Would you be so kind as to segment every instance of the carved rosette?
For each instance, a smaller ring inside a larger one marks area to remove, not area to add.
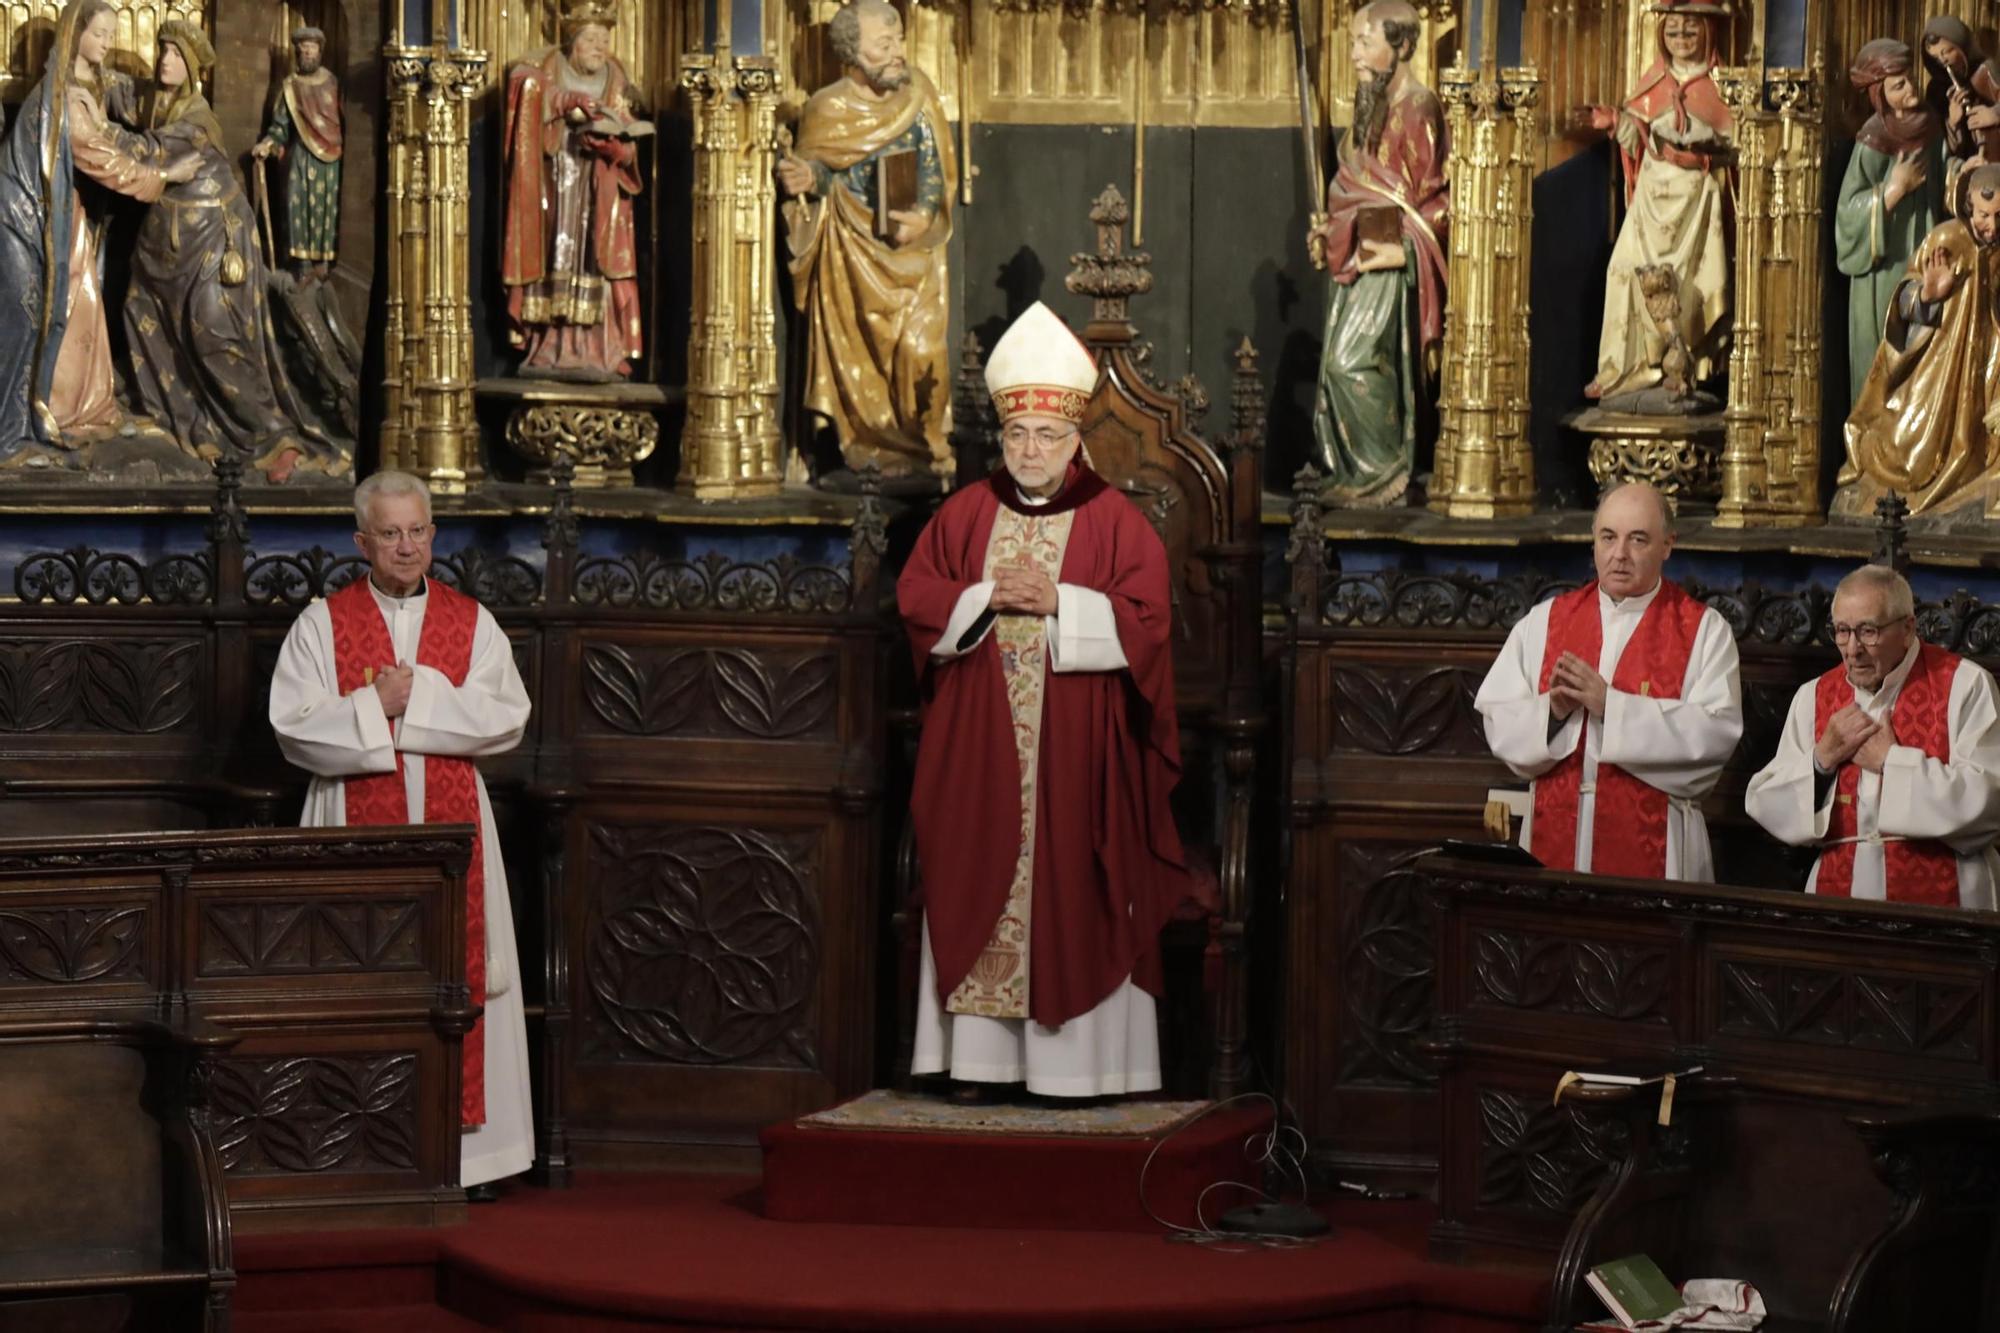
[[[532,475],[539,480],[548,479],[557,457],[568,457],[575,465],[573,484],[578,490],[632,485],[632,467],[652,455],[658,443],[659,425],[650,411],[603,404],[532,402],[517,407],[506,425],[505,439],[512,451],[535,466]]]

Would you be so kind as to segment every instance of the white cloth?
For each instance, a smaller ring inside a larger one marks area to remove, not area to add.
[[[1158,1090],[1162,1085],[1155,1000],[1127,977],[1106,999],[1087,1012],[1054,1029],[1027,1019],[1000,1019],[946,1012],[940,1003],[927,925],[923,937],[912,1074],[944,1073],[966,1082],[1025,1082],[1028,1092],[1056,1096],[1097,1096]]]
[[[1601,724],[1579,707],[1550,735],[1550,695],[1539,689],[1551,602],[1543,602],[1517,623],[1474,700],[1492,751],[1520,778],[1537,779],[1584,744],[1575,856],[1576,869],[1587,872],[1592,864],[1595,783],[1599,763],[1610,763],[1669,796],[1664,878],[1693,881],[1713,880],[1713,857],[1699,801],[1713,788],[1743,730],[1737,648],[1727,622],[1711,607],[1701,615],[1678,700],[1609,690]],[[1624,650],[1659,590],[1617,601],[1599,591],[1603,636],[1597,671],[1610,682]],[[1521,828],[1521,846],[1531,846],[1533,812]]]
[[[394,724],[384,715],[377,690],[369,686],[344,697],[339,693],[330,611],[318,600],[301,613],[283,644],[272,683],[269,717],[286,759],[313,774],[302,815],[302,826],[345,825],[345,776],[393,772],[397,749],[405,755],[405,791],[412,819],[422,818],[426,754],[471,758],[508,751],[522,739],[531,706],[506,637],[484,607],[479,609],[467,679],[457,688],[437,670],[418,664],[404,716]],[[484,1019],[486,1121],[461,1137],[460,1183],[469,1186],[520,1173],[533,1158],[532,1110],[519,964],[505,870],[484,779],[475,773],[482,831],[488,980]],[[415,663],[428,591],[397,600],[371,585],[399,661]]]
[[[1857,835],[1851,894],[1857,899],[1886,899],[1884,837],[1941,839],[1956,852],[1960,906],[1993,911],[2000,877],[2000,857],[1991,845],[2000,831],[2000,698],[1991,675],[1975,663],[1962,659],[1952,677],[1948,707],[1951,762],[1933,760],[1916,746],[1892,745],[1879,775],[1862,771],[1856,793]],[[1812,845],[1826,839],[1834,798],[1834,784],[1828,784],[1825,804],[1815,807],[1816,681],[1804,684],[1794,694],[1776,756],[1750,780],[1745,797],[1746,811],[1773,836],[1790,845]],[[1920,648],[1916,643],[1875,692],[1855,688],[1855,702],[1876,721],[1889,718]],[[1817,891],[1817,862],[1807,889]]]
[[[1107,594],[1078,585],[1063,583],[1057,585],[1058,613],[1044,618],[1051,670],[1057,673],[1122,670],[1129,665],[1117,636],[1115,614]],[[979,635],[961,646],[960,641],[988,610],[994,585],[990,580],[970,585],[962,592],[931,655],[943,661],[958,657],[978,646],[992,629],[992,618],[980,627]]]

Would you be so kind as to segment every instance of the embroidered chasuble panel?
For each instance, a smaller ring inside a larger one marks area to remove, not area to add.
[[[1026,1019],[1029,1005],[1029,932],[1035,857],[1038,761],[1048,654],[1045,620],[1040,616],[1002,615],[995,618],[993,632],[999,653],[1020,766],[1021,831],[1016,863],[1005,906],[984,949],[966,977],[946,1000],[946,1012],[996,1018]],[[1045,517],[1024,515],[1002,506],[996,515],[983,567],[983,578],[991,580],[1001,567],[1023,565],[1040,570],[1053,582],[1059,578],[1075,511]]]

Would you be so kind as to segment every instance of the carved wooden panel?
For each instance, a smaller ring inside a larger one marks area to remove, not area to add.
[[[1472,1002],[1523,1010],[1541,1010],[1666,1026],[1671,1018],[1667,1005],[1672,971],[1666,947],[1577,939],[1525,931],[1480,930],[1473,941]]]
[[[1428,848],[1397,844],[1343,842],[1338,850],[1339,882],[1347,907],[1342,938],[1341,978],[1343,1015],[1339,1046],[1339,1080],[1344,1084],[1434,1085],[1437,1075],[1413,1047],[1430,1026],[1434,1004],[1434,955],[1432,919],[1418,891],[1420,884],[1406,867]]]
[[[1332,668],[1336,719],[1335,749],[1361,749],[1379,755],[1406,756],[1420,753],[1485,757],[1488,752],[1473,701],[1483,677],[1483,669],[1425,664],[1372,666],[1345,662]]]
[[[417,1110],[418,1056],[410,1051],[380,1055],[233,1058],[217,1061],[210,1087],[213,1136],[228,1175],[331,1174],[416,1170],[419,1129]]]
[[[413,897],[375,900],[346,899],[320,902],[235,900],[206,903],[201,912],[196,970],[199,977],[270,976],[328,972],[422,971],[425,965],[423,946],[427,922],[424,902]]]
[[[1476,1090],[1479,1125],[1478,1201],[1481,1208],[1567,1217],[1585,1203],[1607,1169],[1625,1154],[1631,1134],[1621,1119],[1584,1115],[1571,1106],[1553,1106],[1547,1097],[1523,1095],[1490,1086]]]
[[[740,647],[640,646],[593,641],[583,647],[582,691],[591,716],[600,727],[632,736],[705,736],[787,740],[831,737],[835,732],[839,661],[830,651]]]
[[[101,982],[146,981],[151,939],[151,909],[147,905],[126,903],[108,906],[23,906],[0,909],[0,986],[46,986]]]
[[[1803,964],[1724,959],[1719,964],[1718,1034],[1976,1063],[1982,1060],[1987,1005],[1982,986],[1970,980],[1958,983],[1935,976],[1916,978],[1884,971],[1842,970]]]
[[[194,721],[197,699],[196,678],[204,659],[202,639],[194,638],[149,639],[100,637],[85,639],[36,640],[16,639],[0,644],[0,732],[108,732],[132,735],[148,735],[184,729]]]
[[[705,826],[621,827],[592,824],[583,883],[591,898],[583,939],[582,1056],[585,1060],[814,1069],[817,1065],[812,1003],[819,980],[820,898],[816,864],[819,834]]]

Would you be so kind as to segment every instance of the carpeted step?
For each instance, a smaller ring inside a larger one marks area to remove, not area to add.
[[[384,1305],[353,1309],[335,1309],[316,1311],[276,1311],[235,1315],[232,1326],[235,1333],[492,1333],[492,1326],[479,1323],[434,1304],[413,1305]]]
[[[1224,1182],[1255,1183],[1260,1174],[1253,1147],[1272,1124],[1269,1109],[1254,1105],[1211,1110],[1206,1103],[1130,1103],[1096,1108],[958,1107],[935,1099],[877,1092],[828,1112],[764,1129],[764,1214],[773,1220],[849,1224],[1160,1232],[1195,1225],[1198,1200],[1207,1219],[1255,1197]]]

